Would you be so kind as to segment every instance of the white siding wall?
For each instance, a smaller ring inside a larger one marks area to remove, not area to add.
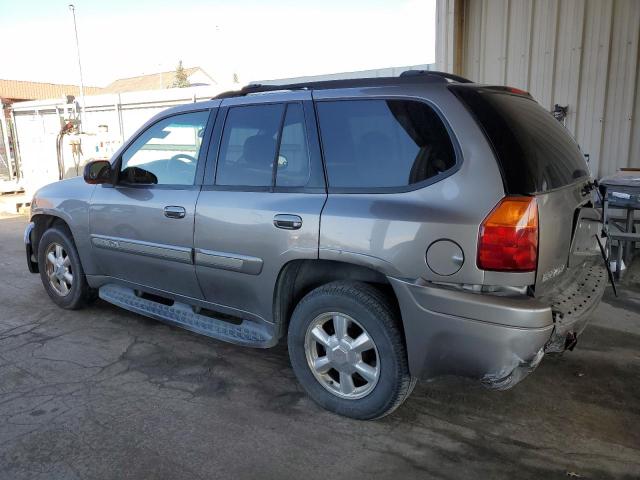
[[[597,176],[610,174],[625,166],[640,167],[640,121],[639,62],[640,0],[467,0],[461,3],[464,14],[462,56],[462,72],[456,72],[481,83],[505,84],[527,90],[549,111],[557,104],[570,106],[565,124],[579,142],[584,152],[590,154],[591,171]],[[449,17],[453,0],[438,0],[437,38],[440,43],[436,48],[438,68],[451,71],[455,46],[452,41],[454,20]]]
[[[87,133],[81,136],[83,154],[80,165],[97,156],[96,149],[102,138],[98,135],[99,125],[107,125],[109,133],[107,138],[116,146],[132,135],[140,126],[158,112],[175,105],[210,99],[221,91],[220,86],[201,86],[203,87],[180,88],[91,96],[87,95],[83,131]],[[15,121],[22,171],[25,187],[31,192],[43,185],[58,180],[58,168],[56,150],[56,138],[61,128],[60,119],[64,109],[69,107],[60,99],[23,102],[12,104]],[[68,137],[64,137],[63,152],[66,174],[71,169],[75,170]]]

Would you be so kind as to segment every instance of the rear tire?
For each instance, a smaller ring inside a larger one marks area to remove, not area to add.
[[[365,283],[351,282],[333,282],[317,288],[303,298],[295,309],[290,322],[288,334],[288,347],[292,366],[297,378],[312,399],[327,410],[349,417],[362,420],[379,418],[389,414],[402,404],[414,388],[416,381],[409,373],[406,350],[399,322],[399,316],[389,300],[377,289]]]
[[[97,298],[97,292],[88,285],[73,238],[68,230],[62,226],[55,226],[45,231],[38,244],[38,265],[42,283],[50,298],[60,307],[66,309],[80,309]]]

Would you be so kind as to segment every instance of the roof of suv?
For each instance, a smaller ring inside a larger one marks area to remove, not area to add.
[[[239,98],[254,94],[269,93],[290,93],[299,91],[343,89],[369,87],[377,87],[427,84],[432,85],[441,85],[445,86],[453,84],[460,85],[464,84],[468,85],[475,83],[470,80],[457,75],[444,72],[419,70],[408,70],[396,77],[381,77],[346,79],[273,85],[250,84],[238,90],[223,92],[210,100],[178,105],[165,110],[158,115],[165,116],[178,113],[184,113],[204,108],[210,108],[218,106],[223,99]]]
[[[397,77],[381,77],[348,79],[273,85],[250,84],[238,90],[224,92],[213,98],[220,99],[244,96],[255,93],[270,92],[292,90],[320,90],[344,88],[399,85],[415,83],[472,83],[471,81],[460,76],[444,72],[420,70],[407,70]]]

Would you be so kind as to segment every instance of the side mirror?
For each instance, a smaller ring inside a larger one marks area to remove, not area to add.
[[[83,175],[85,182],[89,184],[98,184],[111,183],[112,173],[110,161],[102,160],[89,161],[85,166]]]
[[[157,184],[158,180],[157,176],[153,173],[149,171],[139,167],[128,167],[123,170],[120,175],[119,181],[123,183],[130,184]]]

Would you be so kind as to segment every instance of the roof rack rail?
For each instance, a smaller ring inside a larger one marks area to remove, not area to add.
[[[473,83],[473,81],[458,75],[453,74],[445,72],[436,71],[420,70],[406,70],[400,74],[400,77],[407,77],[423,75],[430,75],[439,77],[461,83]]]
[[[419,80],[430,82],[445,82],[448,80],[463,83],[472,83],[471,80],[456,75],[443,72],[420,70],[408,70],[403,72],[397,77],[379,77],[348,79],[313,81],[300,83],[267,85],[263,84],[249,84],[237,90],[223,92],[212,98],[215,99],[220,99],[245,96],[250,94],[266,92],[317,89],[315,90],[342,88],[365,87],[392,85],[403,83],[415,82]]]
[[[245,96],[249,94],[255,93],[275,91],[289,90],[293,90],[292,85],[271,85],[253,84],[249,84],[238,90],[232,90],[223,92],[212,98],[215,99],[220,99]]]

